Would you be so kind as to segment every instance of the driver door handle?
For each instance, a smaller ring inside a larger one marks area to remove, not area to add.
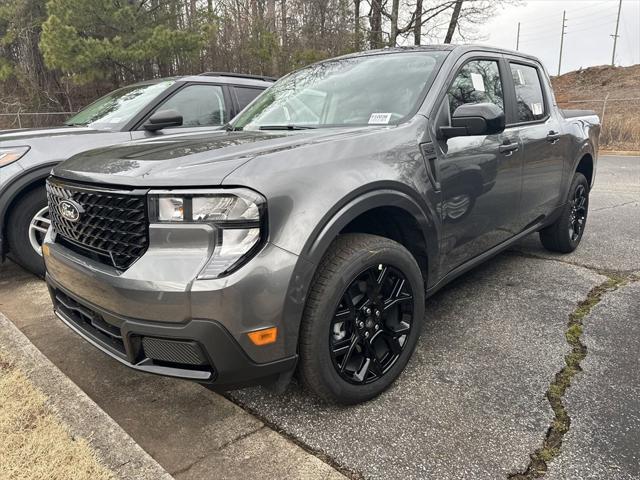
[[[561,134],[552,130],[549,132],[546,137],[547,141],[553,144],[554,144],[560,139],[561,135]]]
[[[513,152],[518,150],[519,148],[519,143],[515,142],[516,143],[505,143],[508,141],[504,141],[506,142],[499,146],[499,152],[505,154],[505,156],[510,156],[514,153]]]

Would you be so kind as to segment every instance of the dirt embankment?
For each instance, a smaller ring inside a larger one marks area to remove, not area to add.
[[[562,108],[575,109],[590,109],[596,111],[601,118],[602,124],[602,129],[600,141],[603,149],[640,151],[640,64],[628,67],[597,66],[566,73],[558,77],[553,77],[552,81],[557,101]]]

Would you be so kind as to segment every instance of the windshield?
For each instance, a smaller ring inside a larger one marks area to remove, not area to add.
[[[424,91],[431,83],[439,65],[448,52],[441,51],[423,51],[363,56],[333,60],[310,66],[286,76],[271,87],[233,121],[231,128],[250,130],[312,128],[327,126],[339,126],[397,124],[416,109]]]
[[[175,82],[174,80],[168,80],[157,83],[129,86],[114,91],[94,102],[69,119],[65,124],[69,125],[88,126],[116,130],[121,128],[146,106],[150,101]]]

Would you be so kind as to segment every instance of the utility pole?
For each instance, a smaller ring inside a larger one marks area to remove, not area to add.
[[[614,39],[611,66],[614,66],[615,60],[615,54],[616,50],[617,42],[619,27],[620,16],[621,12],[622,0],[619,0],[619,4],[618,8],[616,26],[614,35],[611,35]]]
[[[522,23],[518,22],[517,33],[516,47],[516,51],[520,50],[519,49],[520,30],[520,28],[521,24]]]
[[[563,42],[565,34],[566,22],[566,10],[563,11],[562,27],[559,58],[558,69],[558,74],[556,75],[560,76],[562,59],[563,46]]]

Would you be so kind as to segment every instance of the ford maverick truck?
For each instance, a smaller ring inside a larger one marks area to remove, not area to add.
[[[424,299],[458,276],[535,231],[548,250],[567,253],[576,249],[584,233],[598,150],[599,120],[593,112],[559,110],[544,68],[536,58],[521,53],[485,47],[445,45],[362,52],[317,63],[283,77],[247,107],[221,131],[103,148],[80,154],[57,166],[46,184],[52,225],[43,245],[49,287],[56,314],[79,335],[115,359],[137,370],[197,381],[222,390],[263,382],[283,388],[296,370],[304,387],[326,401],[347,404],[369,400],[389,387],[407,365],[428,315]]]

